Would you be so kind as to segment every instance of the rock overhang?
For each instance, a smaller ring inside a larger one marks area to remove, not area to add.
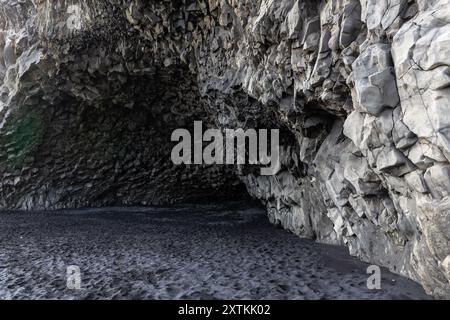
[[[44,1],[3,1],[4,16],[0,70],[3,81],[1,88],[3,155],[15,158],[16,146],[35,155],[39,141],[53,141],[38,128],[46,109],[61,115],[59,127],[68,125],[62,119],[83,109],[90,118],[114,117],[118,122],[128,117],[143,119],[141,113],[152,104],[151,114],[160,100],[171,107],[169,119],[179,126],[201,118],[218,127],[281,126],[290,135],[282,153],[282,170],[273,178],[250,174],[241,176],[250,194],[264,202],[271,220],[300,235],[324,242],[347,245],[352,253],[365,260],[381,264],[419,281],[435,296],[449,296],[447,263],[449,253],[448,232],[448,190],[450,185],[447,123],[448,93],[448,32],[450,4],[446,1],[293,1],[157,1],[149,3],[142,1]],[[30,191],[18,188],[27,166],[4,171],[2,198],[5,206],[21,203]],[[61,161],[61,166],[71,167],[79,153]],[[59,193],[51,184],[36,194]],[[191,100],[175,108],[173,101]],[[173,98],[160,99],[161,90]],[[105,185],[113,185],[119,182],[104,180]],[[169,180],[156,180],[161,187]],[[44,152],[41,158],[48,161],[49,155]],[[153,90],[165,82],[167,87]]]

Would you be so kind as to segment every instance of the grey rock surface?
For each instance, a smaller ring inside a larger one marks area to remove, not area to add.
[[[394,0],[270,0],[100,1],[0,0],[0,205],[4,208],[55,208],[120,204],[151,204],[181,200],[238,182],[231,169],[194,168],[188,173],[171,165],[165,154],[170,148],[164,138],[174,127],[188,127],[195,119],[202,119],[211,126],[232,127],[277,127],[283,129],[282,168],[276,176],[259,176],[246,167],[238,171],[250,194],[266,205],[270,220],[299,235],[325,243],[346,245],[352,254],[368,262],[380,264],[420,282],[428,292],[438,298],[450,298],[450,215],[450,0]],[[142,162],[147,169],[139,172]]]

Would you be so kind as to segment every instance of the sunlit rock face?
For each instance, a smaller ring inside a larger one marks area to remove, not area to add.
[[[237,184],[236,171],[252,196],[262,201],[267,207],[270,220],[299,235],[322,242],[346,245],[352,254],[364,260],[383,265],[422,283],[428,292],[438,297],[450,297],[450,1],[396,0],[315,0],[103,1],[0,0],[0,153],[1,169],[0,204],[4,207],[34,208],[118,204],[149,204],[182,200],[210,192],[226,194]],[[278,127],[283,129],[282,167],[275,176],[264,177],[247,168],[205,167],[181,168],[170,164],[170,132],[177,127],[191,127],[194,120],[202,120],[210,126],[233,128]]]

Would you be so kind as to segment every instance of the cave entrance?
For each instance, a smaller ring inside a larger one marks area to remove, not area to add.
[[[193,201],[205,201],[234,200],[246,198],[248,193],[236,173],[235,166],[215,165],[174,165],[171,160],[171,151],[175,143],[170,142],[173,130],[180,128],[191,129],[195,120],[210,121],[196,84],[195,76],[181,66],[162,70],[154,69],[145,75],[129,76],[120,87],[114,82],[105,82],[105,78],[96,79],[91,75],[82,88],[75,87],[57,103],[41,109],[23,110],[31,122],[25,124],[27,129],[13,128],[16,137],[12,144],[17,147],[16,154],[22,156],[12,161],[5,159],[5,173],[10,175],[11,184],[3,189],[3,204],[4,208],[37,209],[50,209],[111,206],[160,205]]]

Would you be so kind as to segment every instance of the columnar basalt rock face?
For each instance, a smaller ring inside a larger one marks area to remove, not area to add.
[[[184,175],[185,189],[173,184],[176,169],[182,177],[183,171],[165,163],[170,129],[189,126],[196,119],[221,127],[283,127],[282,167],[276,175],[267,178],[243,168],[237,170],[251,195],[264,201],[270,220],[300,235],[323,242],[346,245],[351,253],[367,261],[387,266],[422,283],[428,292],[438,297],[450,297],[449,259],[450,253],[450,0],[270,0],[100,1],[0,0],[0,7],[0,141],[1,169],[0,204],[4,207],[59,207],[109,204],[115,198],[119,203],[132,204],[182,199],[187,189],[190,195],[203,191],[190,188],[206,180],[203,186],[237,184],[230,173],[213,168]],[[165,190],[163,198],[156,195],[158,186]],[[147,171],[134,172],[144,162]],[[153,149],[144,143],[152,140]]]
[[[146,39],[140,39],[131,27],[128,31],[126,17],[106,4],[81,3],[75,10],[88,10],[89,14],[102,11],[105,17],[92,27],[98,31],[73,33],[63,21],[71,18],[70,4],[61,2],[17,3],[8,1],[2,4],[5,11],[4,20],[8,27],[3,33],[6,42],[3,49],[2,117],[0,140],[0,154],[2,182],[0,186],[0,207],[5,208],[36,209],[51,209],[113,205],[153,205],[208,198],[213,195],[218,198],[239,197],[245,189],[231,168],[215,166],[174,166],[171,161],[171,132],[178,128],[192,129],[193,120],[207,119],[195,76],[190,73],[186,65],[171,65],[157,64],[144,50],[150,46]],[[80,13],[81,22],[85,22],[86,17]]]

